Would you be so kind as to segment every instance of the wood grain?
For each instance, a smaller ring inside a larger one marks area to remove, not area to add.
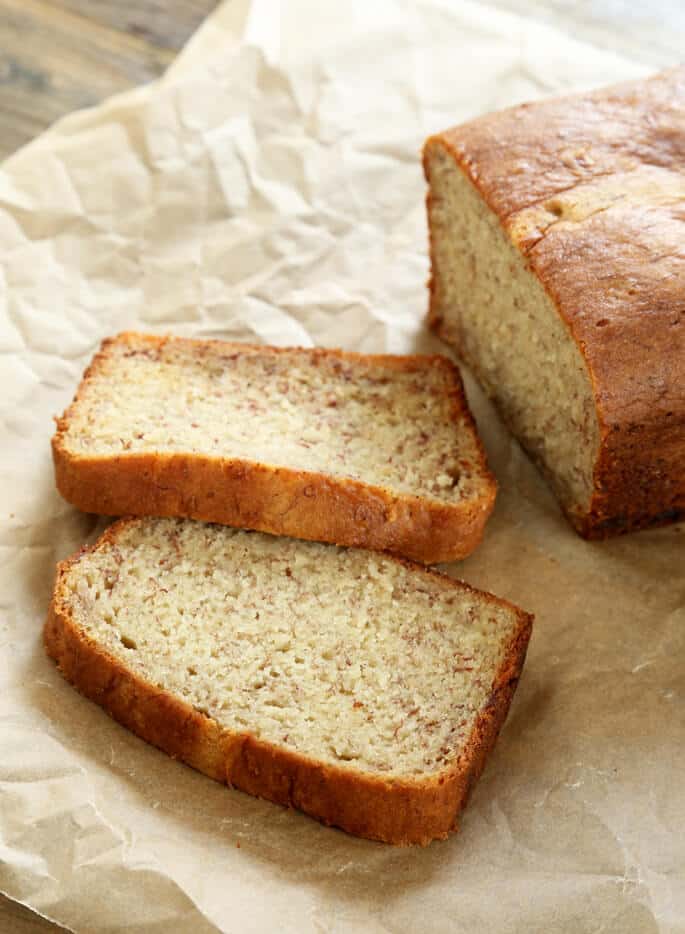
[[[147,0],[135,2],[113,2],[109,0],[62,0],[58,3],[52,0],[52,5],[82,16],[118,32],[136,36],[153,46],[164,49],[179,51],[190,35],[217,4],[217,0]]]
[[[112,94],[154,79],[162,73],[180,48],[206,15],[216,6],[216,0],[142,0],[136,3],[115,3],[103,0],[0,0],[0,158],[6,157],[65,113],[95,104]]]

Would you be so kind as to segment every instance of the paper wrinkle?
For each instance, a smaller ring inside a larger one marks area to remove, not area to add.
[[[98,810],[86,768],[73,762],[68,751],[53,740],[24,723],[1,719],[0,736],[3,759],[0,769],[0,792],[3,802],[0,850],[3,862],[11,869],[8,878],[14,882],[12,898],[37,909],[45,917],[67,923],[74,910],[68,905],[77,893],[79,904],[88,890],[87,882],[96,872],[102,898],[115,902],[135,886],[139,875],[145,875],[150,897],[159,900],[145,908],[147,917],[136,930],[148,930],[168,918],[168,903],[176,902],[188,921],[199,925],[202,931],[215,930],[188,901],[156,866],[138,863],[129,856],[134,836],[130,831],[116,831]],[[130,922],[115,915],[108,919],[104,906],[77,904],[78,930],[126,929]],[[50,841],[39,855],[35,848],[44,841]]]
[[[230,0],[206,22],[162,80],[65,119],[5,163],[0,173],[0,417],[3,456],[0,460],[0,848],[0,890],[74,930],[409,931],[656,931],[673,934],[685,929],[685,727],[682,667],[685,633],[682,527],[648,532],[601,544],[582,543],[566,525],[551,495],[467,372],[465,386],[501,490],[482,548],[447,572],[513,600],[538,615],[528,661],[507,725],[463,819],[460,835],[424,850],[399,850],[355,839],[213,783],[143,744],[70,689],[44,655],[40,635],[57,561],[94,538],[104,523],[70,509],[55,493],[49,443],[54,417],[68,404],[83,368],[103,337],[128,328],[280,344],[340,346],[366,352],[447,352],[423,326],[428,268],[420,147],[426,135],[480,112],[538,96],[645,74],[645,68],[509,13],[471,2],[356,2],[340,11],[300,0],[282,4]]]

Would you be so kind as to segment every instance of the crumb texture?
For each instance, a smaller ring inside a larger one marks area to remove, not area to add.
[[[507,238],[496,218],[447,151],[437,144],[429,150],[434,276],[437,290],[436,307],[443,336],[457,348],[501,410],[508,424],[545,470],[558,496],[567,508],[588,509],[593,489],[593,471],[599,447],[599,431],[591,383],[582,355],[541,284],[527,270],[522,256]]]
[[[122,523],[118,532],[70,565],[63,581],[62,599],[79,629],[127,668],[215,719],[226,730],[249,734],[323,762],[389,776],[421,776],[444,770],[462,752],[520,624],[516,610],[444,577],[415,569],[384,555],[286,539],[183,520],[145,519]]]
[[[299,349],[280,351],[213,342],[159,339],[128,334],[107,343],[64,421],[63,445],[68,452],[78,456],[102,457],[141,453],[189,453],[329,474],[453,504],[477,495],[487,474],[473,428],[461,398],[458,377],[448,362],[429,357],[399,358],[351,357]]]

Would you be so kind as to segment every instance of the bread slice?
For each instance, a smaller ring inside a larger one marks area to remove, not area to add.
[[[572,97],[528,104],[479,118],[428,139],[424,151],[431,244],[430,324],[456,349],[497,405],[508,425],[540,466],[572,523],[583,536],[597,538],[685,518],[685,399],[683,388],[685,345],[685,67],[647,79]]]
[[[64,498],[84,511],[112,515],[181,516],[308,539],[391,551],[428,563],[460,559],[477,547],[497,491],[465,400],[458,370],[442,356],[365,356],[332,350],[284,349],[126,333],[105,342],[84,377],[73,403],[61,419],[52,442],[57,485]]]
[[[438,573],[384,554],[294,540],[179,519],[126,519],[113,524],[97,543],[60,565],[45,631],[46,648],[71,683],[138,735],[217,780],[272,801],[295,808],[356,835],[397,844],[426,843],[450,832],[504,720],[525,658],[533,618],[511,605]]]

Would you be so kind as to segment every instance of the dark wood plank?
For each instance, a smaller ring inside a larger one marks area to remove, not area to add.
[[[64,114],[76,109],[93,105],[112,94],[151,80],[160,75],[205,15],[216,6],[216,0],[140,0],[136,3],[108,3],[103,0],[0,0],[0,158],[4,158]],[[163,38],[165,29],[169,30],[168,39]]]
[[[54,5],[78,14],[116,30],[138,36],[158,47],[178,51],[201,22],[217,5],[217,0],[145,0],[141,2],[113,2],[109,0],[52,0]]]

